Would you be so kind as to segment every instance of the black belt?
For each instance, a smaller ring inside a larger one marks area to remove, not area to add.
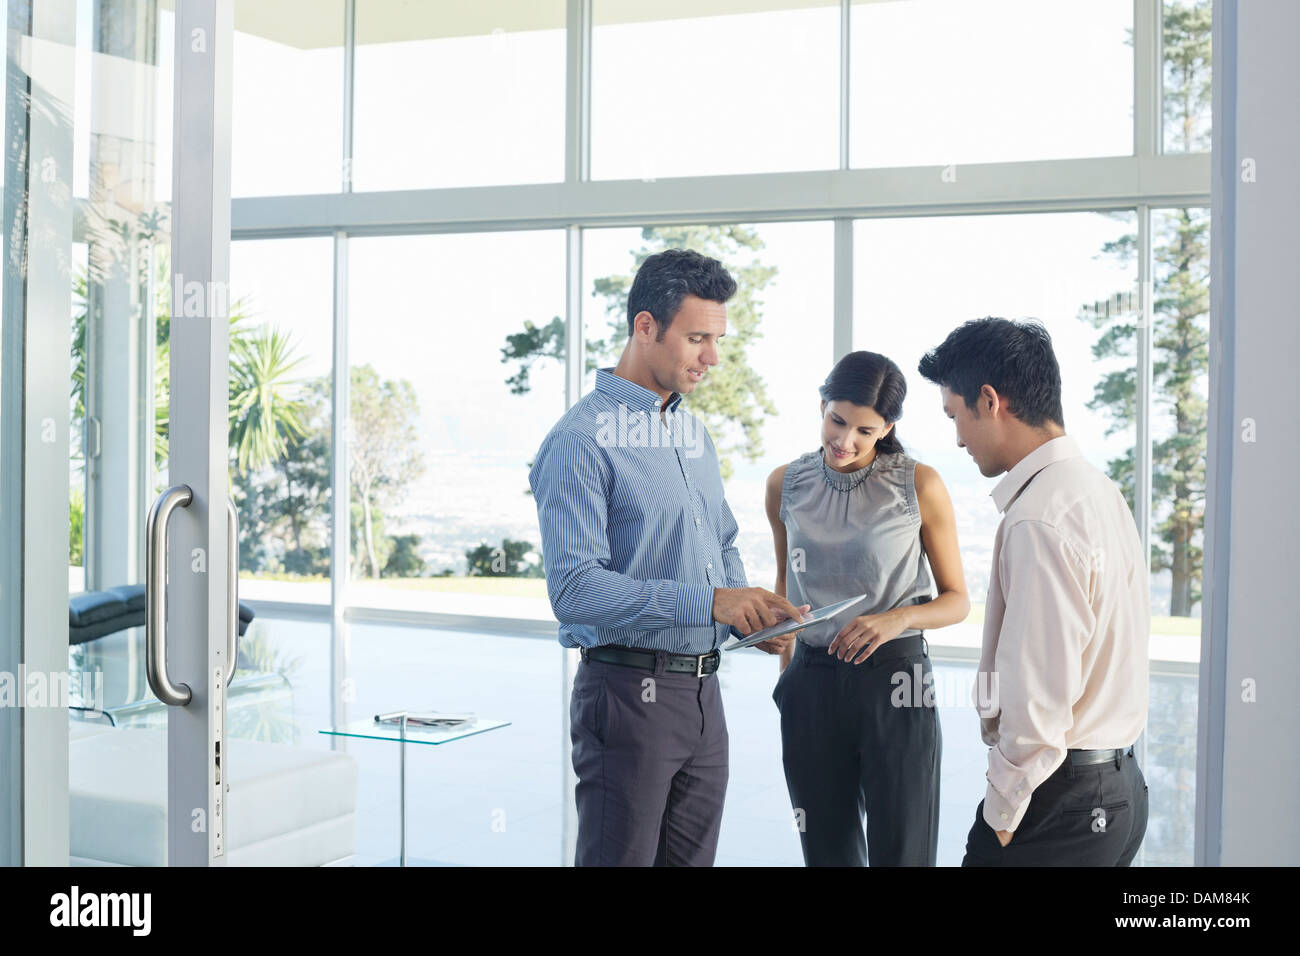
[[[1088,750],[1072,749],[1067,751],[1067,755],[1071,764],[1075,766],[1100,764],[1108,762],[1117,762],[1121,757],[1133,755],[1133,747],[1113,749],[1098,749]]]
[[[580,649],[582,659],[655,671],[659,652],[625,647],[617,645],[602,645],[596,647]],[[722,654],[716,649],[708,653],[699,655],[666,653],[665,672],[691,674],[696,677],[702,677],[714,673],[719,667]]]

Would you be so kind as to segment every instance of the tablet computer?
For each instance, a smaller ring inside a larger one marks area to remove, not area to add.
[[[748,647],[773,637],[780,636],[831,618],[866,599],[868,595],[864,594],[811,611],[800,621],[788,619],[770,627],[759,630],[743,638],[733,638],[721,646],[721,650],[732,650]]]

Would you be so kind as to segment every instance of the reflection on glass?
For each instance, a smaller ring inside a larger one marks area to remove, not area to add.
[[[232,54],[236,65],[233,74],[231,195],[250,196],[338,192],[346,172],[342,165],[344,0],[312,0],[309,13],[303,5],[278,2],[236,5]]]
[[[351,567],[353,604],[550,620],[535,504],[529,491],[528,471],[537,446],[564,409],[565,240],[562,231],[356,239],[349,248]]]
[[[850,150],[854,168],[1018,161],[1131,154],[1133,149],[1133,99],[1132,0],[979,0],[907,0],[903,2],[856,2],[851,11],[850,93],[851,115]]]
[[[1163,29],[1162,43],[1163,75],[1163,132],[1165,153],[1204,152],[1210,150],[1211,116],[1211,0],[1164,0],[1162,7]]]
[[[403,0],[357,0],[356,23],[354,156],[351,171],[353,188],[359,191],[550,182],[564,178],[565,36],[565,0],[490,0],[486,2],[414,3]]]
[[[592,176],[596,179],[628,179],[835,168],[838,162],[840,4],[828,0],[786,0],[780,3],[708,2],[653,4],[638,0],[594,0],[592,48]]]
[[[171,158],[174,17],[161,8],[156,19],[139,18],[132,3],[78,3],[76,88],[93,92],[73,112],[74,182],[85,196],[81,232],[73,246],[69,280],[72,308],[70,371],[70,497],[69,586],[72,594],[143,583],[143,535],[147,510],[166,475]],[[101,673],[102,682],[100,705],[128,705],[149,696],[144,677],[142,629],[134,628],[70,648],[71,670]]]
[[[142,594],[145,516],[166,466],[172,103],[174,17],[168,8],[143,17],[140,5],[119,0],[82,0],[74,5],[77,55],[57,62],[76,97],[64,130],[74,165],[70,177],[73,194],[82,199],[70,249],[63,251],[71,325],[67,389],[70,413],[68,591],[73,600],[69,615],[69,852],[74,861],[137,864],[165,863],[166,798],[147,788],[166,758],[165,732],[110,736],[129,727],[157,726],[165,709],[150,694],[145,677],[142,616],[122,612],[107,590],[133,586]],[[61,225],[49,219],[27,224],[32,236],[60,233]]]

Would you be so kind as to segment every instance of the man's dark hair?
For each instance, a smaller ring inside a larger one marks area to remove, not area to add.
[[[1059,367],[1047,330],[1037,321],[1016,322],[1004,318],[987,317],[965,323],[950,333],[941,345],[926,352],[917,369],[923,377],[962,397],[968,409],[975,410],[982,385],[988,384],[1007,400],[1015,417],[1029,426],[1042,427],[1048,420],[1064,428]]]
[[[661,340],[688,293],[713,302],[725,303],[737,290],[736,282],[720,262],[692,250],[673,248],[647,257],[638,270],[629,293],[627,305],[628,335],[633,334],[635,316],[643,311],[649,312],[658,324],[657,341]]]
[[[844,400],[863,407],[870,407],[887,422],[896,422],[902,415],[902,406],[907,390],[905,377],[896,364],[886,356],[868,351],[856,351],[847,354],[836,364],[819,390],[820,397],[827,402]],[[899,453],[904,450],[898,437],[896,424],[886,436],[877,440],[876,448],[879,454]]]

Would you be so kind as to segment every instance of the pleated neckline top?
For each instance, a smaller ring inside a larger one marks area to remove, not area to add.
[[[783,480],[779,516],[786,528],[786,595],[793,605],[809,604],[814,609],[865,593],[869,598],[831,619],[798,632],[798,639],[813,647],[827,647],[841,629],[855,617],[926,602],[934,597],[934,582],[921,540],[921,517],[915,489],[915,459],[903,453],[877,454],[873,463],[849,473],[838,472],[825,463],[821,448],[804,454],[787,466]],[[899,637],[922,633],[908,628]]]

